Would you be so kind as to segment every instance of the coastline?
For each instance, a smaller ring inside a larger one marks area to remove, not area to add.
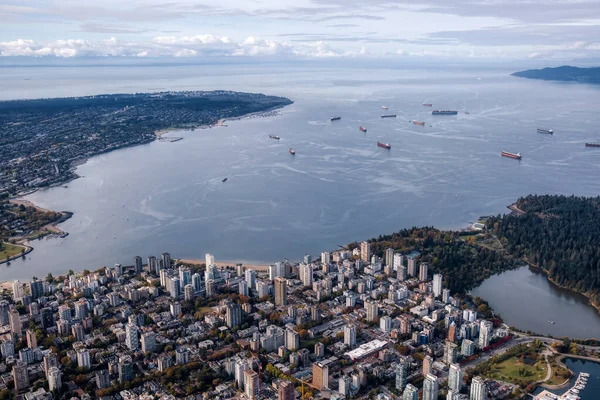
[[[222,268],[229,266],[233,267],[240,262],[246,269],[250,269],[258,271],[264,271],[264,272],[268,271],[269,265],[260,263],[247,263],[240,261],[225,261],[221,262],[216,262],[217,267]],[[178,262],[185,264],[194,265],[198,265],[205,264],[205,259],[177,259],[177,263]]]
[[[10,261],[16,260],[23,257],[35,249],[33,247],[22,243],[17,243],[14,245],[19,246],[25,248],[25,251],[22,253],[14,256],[7,259],[0,259],[0,265],[10,263]],[[8,282],[1,282],[0,285],[0,289],[5,289],[4,285]]]
[[[59,228],[58,225],[64,222],[72,216],[72,212],[60,211],[60,212],[47,209],[41,207],[28,200],[27,200],[20,196],[8,200],[9,202],[18,206],[23,205],[26,207],[31,207],[35,208],[39,212],[46,213],[57,212],[61,214],[61,217],[57,220],[41,227],[39,231],[47,231],[60,236],[63,237],[68,235],[68,233]],[[25,238],[20,238],[17,242],[22,245],[29,240]]]

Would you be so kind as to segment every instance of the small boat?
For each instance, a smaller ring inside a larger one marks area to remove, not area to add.
[[[330,121],[334,121],[341,120],[341,117],[337,116],[333,117],[332,118],[331,116]]]
[[[551,320],[547,321],[551,324],[555,324],[555,321],[549,321]]]
[[[600,147],[600,143],[585,143],[585,147]]]
[[[223,177],[222,182],[226,182],[228,179],[229,178],[224,178]]]
[[[417,121],[413,121],[413,124],[418,125],[424,126],[425,124],[425,122]]]
[[[365,127],[361,126],[360,125],[359,130],[363,132],[367,132],[367,129]]]
[[[383,110],[387,110],[389,108],[387,106],[383,106],[381,107]]]
[[[432,113],[432,115],[457,115],[458,113],[458,111],[454,110],[433,110]]]
[[[423,106],[430,107],[433,105],[430,103],[423,103]]]
[[[383,114],[382,113],[381,118],[396,118],[396,114]]]
[[[391,144],[387,143],[376,142],[378,146],[386,149],[390,149],[391,148]]]
[[[512,153],[504,151],[501,151],[501,155],[505,157],[511,158],[519,160],[523,159],[520,153]]]
[[[295,150],[291,148],[290,147],[289,152],[290,154],[295,155]]]
[[[274,135],[270,135],[268,136],[272,139],[279,140],[280,138],[280,136]]]
[[[549,134],[553,134],[553,130],[551,129],[544,129],[538,128],[537,131],[539,133]]]

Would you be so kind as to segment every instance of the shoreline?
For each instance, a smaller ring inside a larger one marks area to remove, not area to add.
[[[222,268],[230,266],[230,267],[234,267],[241,262],[246,269],[250,269],[258,271],[264,271],[264,272],[268,271],[269,265],[264,263],[259,263],[253,262],[247,263],[240,261],[224,261],[220,262],[216,262],[217,267]],[[176,259],[178,263],[193,265],[198,265],[205,264],[205,259]]]
[[[9,199],[9,203],[17,205],[17,206],[22,205],[26,207],[32,207],[36,209],[36,211],[44,213],[60,213],[61,217],[55,221],[40,227],[40,232],[44,232],[46,231],[64,237],[68,235],[68,232],[64,231],[57,226],[70,218],[73,214],[71,212],[63,211],[53,211],[39,206],[35,204],[29,200],[27,200],[20,196],[14,197],[16,198]],[[17,243],[26,246],[28,245],[23,244],[30,240],[22,236],[22,238],[17,239]]]
[[[16,260],[23,257],[35,249],[33,247],[22,243],[17,243],[14,245],[25,248],[24,252],[6,259],[1,259],[0,261],[0,265],[4,264],[8,264],[12,261]],[[7,282],[1,282],[0,284],[0,288],[4,288],[4,284],[9,283]]]

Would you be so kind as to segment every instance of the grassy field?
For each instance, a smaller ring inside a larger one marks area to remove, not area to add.
[[[23,246],[13,245],[9,243],[2,243],[2,248],[0,251],[0,261],[5,261],[7,257],[11,258],[11,257],[20,255],[22,251],[22,249],[26,249]]]
[[[488,375],[491,378],[513,383],[530,382],[545,379],[547,372],[547,367],[545,361],[537,362],[536,364],[530,365],[523,363],[516,357],[512,357],[507,360],[494,366]]]

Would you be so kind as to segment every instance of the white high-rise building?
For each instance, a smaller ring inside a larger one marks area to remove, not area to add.
[[[450,365],[448,381],[448,388],[458,393],[461,390],[462,386],[463,372],[459,364],[454,364]]]
[[[479,348],[484,348],[488,346],[489,346],[492,334],[493,326],[491,322],[490,321],[482,320],[480,324],[479,340],[478,342]]]
[[[398,268],[403,265],[404,256],[403,255],[399,253],[395,253],[393,257],[393,266],[394,270],[398,271]]]
[[[367,320],[372,322],[376,321],[376,320],[378,316],[378,305],[376,301],[367,299],[366,301],[365,299],[365,305],[367,317]]]
[[[384,316],[380,318],[380,329],[382,332],[389,333],[391,330],[392,325],[392,321],[391,317],[387,316]]]
[[[249,296],[249,291],[248,284],[245,280],[241,280],[239,283],[239,294],[243,296]]]
[[[420,265],[419,276],[419,280],[422,281],[426,281],[428,277],[428,265],[427,263],[423,263],[421,264]]]
[[[344,328],[344,344],[349,347],[351,348],[355,347],[356,343],[356,327],[353,325],[346,325]]]
[[[446,304],[448,304],[450,301],[450,290],[448,289],[443,289],[442,292],[442,301]]]
[[[131,351],[135,351],[139,349],[139,344],[138,329],[137,325],[130,323],[126,325],[126,345]]]
[[[54,366],[50,368],[49,369],[47,373],[49,386],[49,391],[53,391],[57,390],[61,388],[62,384],[61,378],[62,374],[61,370],[57,367]]]
[[[342,395],[346,397],[350,397],[351,386],[352,382],[351,381],[351,377],[347,375],[345,375],[339,379],[339,387],[338,392]]]
[[[300,278],[303,283],[304,286],[312,286],[313,278],[313,268],[312,264],[301,264],[300,267]]]
[[[207,267],[210,265],[214,265],[215,263],[215,257],[211,254],[210,253],[206,253],[205,256],[205,263]]]
[[[361,260],[365,263],[370,263],[371,253],[370,243],[366,241],[362,241],[360,246],[361,256]]]
[[[234,374],[235,381],[237,384],[239,389],[243,389],[244,387],[244,372],[247,368],[247,364],[243,359],[242,361],[241,359],[236,361],[235,365]]]
[[[442,284],[443,276],[440,274],[434,274],[433,277],[433,293],[435,298],[439,297],[442,293]]]
[[[422,400],[438,400],[439,384],[438,379],[435,375],[431,374],[427,374],[423,383],[423,395]]]
[[[245,272],[245,279],[248,284],[249,288],[250,289],[256,289],[256,271],[251,269],[247,269]]]
[[[415,258],[412,256],[408,256],[407,259],[408,259],[407,263],[408,265],[407,272],[409,277],[413,277],[417,275],[416,266],[416,258]]]
[[[329,264],[331,261],[330,253],[326,252],[322,252],[321,255],[321,263],[324,264]]]
[[[276,277],[285,277],[285,266],[282,262],[277,262],[277,263],[270,265],[269,266],[269,280],[274,281]]]
[[[77,359],[78,367],[82,368],[86,368],[86,369],[91,367],[91,359],[89,351],[86,349],[79,349],[77,352]]]
[[[418,388],[409,383],[406,387],[403,393],[402,400],[418,400],[419,396],[418,397],[419,392]]]
[[[24,291],[23,284],[18,280],[14,280],[12,284],[13,294],[13,300],[16,302],[21,300],[24,296]]]
[[[482,377],[477,376],[472,379],[470,390],[470,395],[469,400],[484,400],[487,398],[486,393],[486,387],[485,382]]]

